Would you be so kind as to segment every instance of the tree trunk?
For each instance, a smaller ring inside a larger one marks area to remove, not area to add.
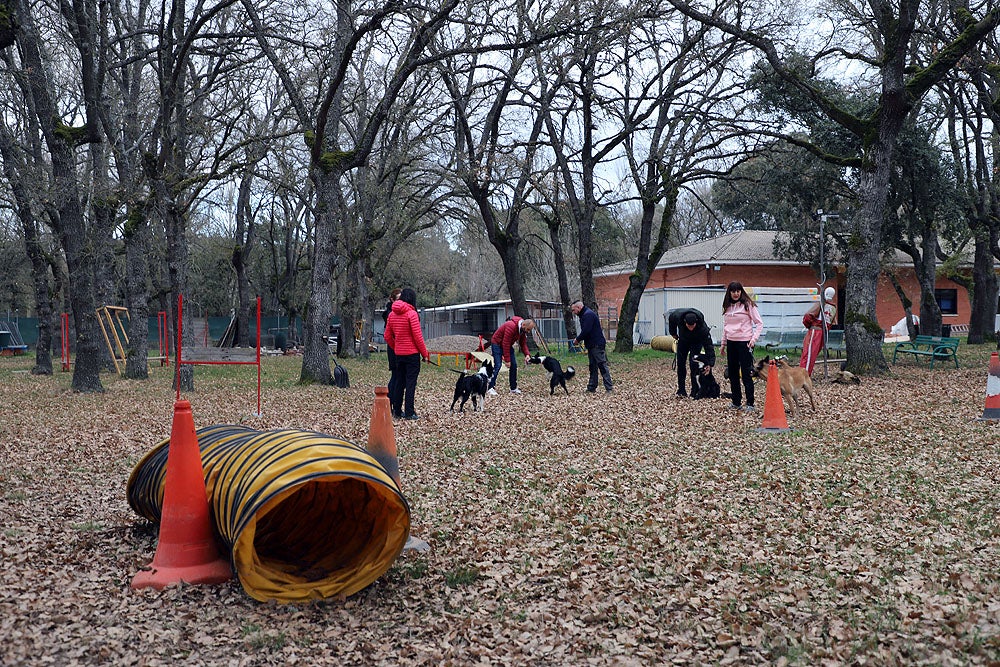
[[[370,297],[366,279],[366,269],[364,260],[360,258],[354,258],[348,264],[345,279],[347,287],[340,302],[340,311],[343,335],[354,344],[341,346],[340,355],[349,357],[358,356],[366,359],[369,357],[368,344],[372,331]],[[355,341],[355,333],[359,333],[359,339]]]
[[[679,196],[679,190],[673,179],[659,173],[659,164],[650,158],[647,168],[646,180],[644,185],[643,210],[640,225],[640,236],[635,270],[629,279],[629,284],[620,310],[615,347],[616,352],[627,353],[633,350],[634,342],[632,333],[643,293],[653,270],[662,257],[665,251]],[[662,203],[658,233],[654,242],[652,232],[657,203]]]
[[[870,155],[871,167],[862,170],[859,188],[859,198],[863,205],[857,216],[851,222],[850,237],[847,250],[846,297],[844,322],[847,351],[847,370],[857,374],[883,374],[889,369],[882,351],[883,331],[876,317],[877,280],[881,272],[880,257],[882,226],[888,190],[894,135],[885,136],[880,127],[880,136]]]
[[[572,341],[577,335],[575,319],[569,307],[574,300],[569,293],[568,280],[566,269],[565,254],[559,235],[561,221],[557,214],[550,217],[546,217],[545,221],[549,231],[550,241],[552,247],[555,267],[557,275],[558,289],[562,306],[561,310],[567,334],[567,340]]]
[[[616,334],[615,351],[623,353],[632,352],[634,348],[633,329],[642,295],[648,280],[648,275],[642,276],[635,272],[629,276],[629,284],[625,292],[619,315],[619,319]]]
[[[991,249],[996,246],[996,239],[990,239],[996,234],[986,225],[976,228],[973,273],[973,288],[971,296],[971,311],[968,338],[968,344],[980,344],[997,339],[996,328],[996,315],[998,308],[998,279],[994,269],[994,257]]]
[[[256,241],[255,225],[250,207],[250,201],[252,178],[252,171],[248,170],[241,179],[236,205],[236,228],[233,251],[231,261],[236,274],[237,294],[238,298],[236,332],[234,343],[235,347],[247,347],[251,345],[250,324],[254,301],[249,278],[247,265]]]
[[[38,326],[38,336],[35,349],[35,364],[30,373],[36,375],[52,375],[53,371],[51,353],[54,327],[53,312],[53,292],[49,280],[49,263],[38,236],[34,221],[23,225],[26,249],[32,268],[32,276]]]
[[[127,306],[130,314],[129,325],[129,339],[130,343],[125,362],[125,377],[129,379],[148,379],[148,318],[149,312],[147,283],[148,279],[147,261],[151,251],[149,226],[142,204],[131,203],[126,213],[126,222],[123,233],[125,247],[126,267]]]
[[[906,294],[895,273],[889,271],[888,276],[903,307],[907,326],[908,337],[912,340],[916,334],[916,326],[914,322],[912,310],[912,301]]]
[[[14,143],[13,136],[5,125],[0,124],[0,155],[3,159],[3,172],[10,186],[24,238],[25,251],[30,263],[36,313],[38,318],[38,336],[35,348],[35,365],[30,373],[37,375],[51,375],[53,371],[51,354],[53,323],[53,297],[49,282],[49,263],[38,233],[37,225],[24,179],[29,178],[31,173],[27,164],[19,158]]]
[[[84,216],[76,167],[74,138],[79,134],[58,123],[60,116],[48,87],[48,82],[54,79],[41,57],[40,39],[29,14],[23,5],[19,5],[20,41],[25,72],[35,112],[51,159],[53,183],[53,206],[58,213],[57,234],[64,251],[69,275],[68,297],[76,330],[76,355],[71,386],[75,392],[103,392],[100,376],[101,345],[98,339],[93,278],[95,274],[94,259],[101,249],[93,247],[95,240],[90,237]]]
[[[178,303],[178,296],[188,296],[187,270],[189,249],[186,240],[186,224],[183,216],[176,208],[175,204],[167,198],[167,187],[160,181],[159,195],[165,199],[161,199],[161,211],[165,225],[167,240],[167,265],[173,304]],[[181,348],[192,349],[195,343],[193,327],[193,304],[190,300],[183,304],[181,330]],[[191,364],[182,364],[179,369],[174,388],[183,391],[194,391],[194,370]],[[176,323],[176,316],[172,321]]]
[[[312,176],[315,183],[318,201],[316,214],[314,255],[312,265],[312,276],[307,311],[304,315],[304,346],[300,382],[304,384],[316,383],[327,384],[331,382],[329,351],[323,337],[328,335],[332,310],[331,295],[336,254],[334,233],[336,221],[340,219],[340,199],[338,190],[342,173],[338,170],[326,171],[315,165],[312,170]],[[350,334],[345,328],[341,335]]]
[[[921,291],[920,300],[920,331],[925,335],[933,335],[937,336],[941,334],[942,314],[935,295],[936,273],[937,265],[936,258],[937,235],[932,224],[924,225],[922,242],[921,260],[916,268]]]

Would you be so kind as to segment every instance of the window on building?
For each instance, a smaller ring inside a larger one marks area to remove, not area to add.
[[[935,289],[935,298],[940,308],[943,315],[956,315],[958,311],[957,304],[957,289]]]

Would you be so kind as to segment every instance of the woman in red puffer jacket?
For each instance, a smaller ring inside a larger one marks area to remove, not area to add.
[[[399,299],[393,302],[387,321],[384,335],[386,342],[395,353],[395,365],[391,374],[390,385],[392,392],[389,397],[394,417],[412,420],[418,419],[414,406],[414,397],[421,358],[425,361],[429,361],[430,357],[424,341],[416,308],[416,294],[412,288],[404,288],[401,292]]]

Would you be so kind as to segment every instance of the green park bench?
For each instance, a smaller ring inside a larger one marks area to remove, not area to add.
[[[926,357],[930,359],[930,367],[933,368],[936,359],[951,359],[958,369],[957,350],[960,340],[956,337],[945,337],[918,335],[913,340],[897,343],[894,347],[892,364],[896,364],[898,354],[902,353],[912,355],[916,359]]]
[[[845,331],[841,329],[831,330],[827,331],[826,348],[830,353],[835,353],[838,359],[843,355],[846,355]]]
[[[801,351],[806,333],[803,329],[799,331],[782,331],[777,342],[767,342],[766,337],[764,346],[767,350],[778,353],[783,352],[788,352]]]

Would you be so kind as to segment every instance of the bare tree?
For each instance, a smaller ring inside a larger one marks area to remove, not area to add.
[[[993,65],[1000,52],[997,36],[994,32],[984,42],[981,51],[968,60],[965,66],[942,82],[942,96],[945,108],[945,121],[958,184],[965,197],[965,215],[971,231],[974,246],[972,280],[965,284],[971,296],[971,310],[968,342],[973,344],[995,339],[997,304],[1000,289],[994,267],[995,261],[1000,259],[1000,174],[996,171],[999,113],[997,104],[1000,99],[1000,80]]]
[[[624,126],[631,129],[623,144],[631,184],[638,193],[641,210],[635,270],[631,274],[619,314],[615,350],[629,353],[633,347],[633,329],[641,297],[654,269],[668,246],[682,187],[717,175],[746,155],[745,132],[737,125],[746,106],[742,80],[732,69],[744,49],[737,39],[706,30],[690,20],[671,17],[639,24],[625,42],[627,52],[642,55],[624,60],[621,66],[623,89],[610,105],[624,121]]]
[[[860,155],[833,155],[821,147],[786,134],[785,139],[814,151],[820,158],[858,169],[860,211],[852,219],[848,248],[845,329],[849,371],[881,373],[888,369],[881,349],[882,331],[875,314],[877,280],[881,272],[879,254],[897,137],[919,101],[968,53],[995,29],[1000,14],[992,8],[977,20],[967,8],[957,9],[951,17],[960,30],[940,42],[927,59],[918,62],[913,43],[920,37],[916,29],[923,3],[919,0],[874,0],[865,4],[846,3],[823,8],[829,25],[828,42],[820,44],[809,57],[781,45],[779,37],[749,23],[758,13],[744,12],[742,2],[719,4],[711,12],[701,11],[684,0],[668,0],[684,14],[744,40],[758,50],[777,76],[812,102],[819,111],[860,139]],[[871,111],[860,111],[844,105],[813,77],[827,65],[843,69],[846,61],[866,71],[874,81]]]
[[[97,112],[101,96],[96,29],[99,14],[96,3],[83,0],[77,6],[62,5],[62,18],[76,56],[79,102],[83,111],[82,125],[73,127],[60,110],[60,101],[52,83],[57,80],[52,63],[44,57],[44,39],[39,32],[33,11],[41,11],[41,6],[17,3],[17,39],[21,69],[12,85],[23,89],[48,152],[51,166],[53,206],[52,223],[64,252],[69,274],[69,296],[76,332],[76,355],[72,383],[73,390],[83,392],[103,392],[100,376],[102,348],[97,330],[95,293],[96,257],[100,252],[92,228],[87,223],[83,189],[77,169],[77,148],[100,140]]]

